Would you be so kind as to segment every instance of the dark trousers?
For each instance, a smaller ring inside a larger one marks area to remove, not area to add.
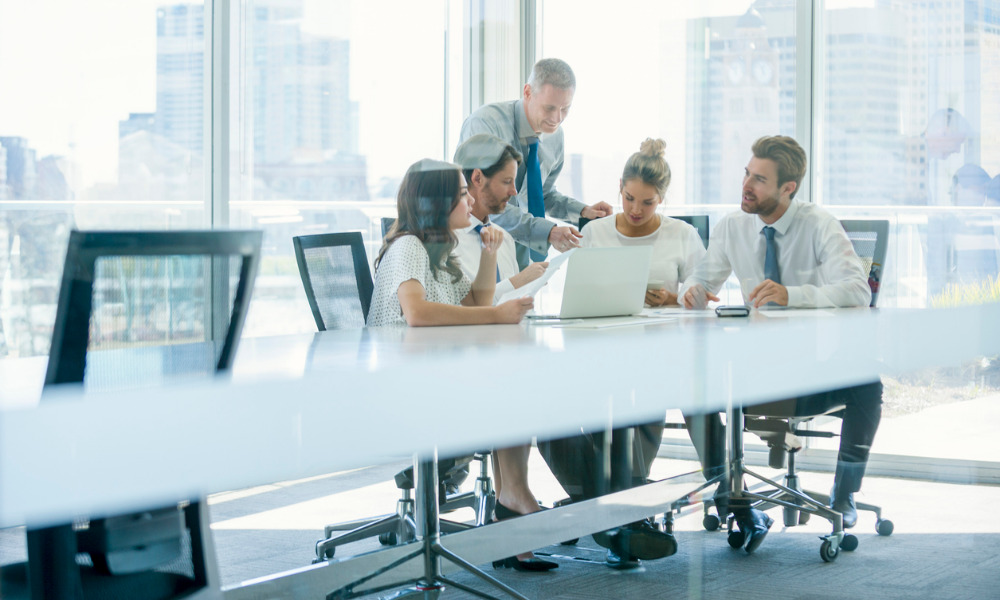
[[[844,405],[845,409],[833,414],[842,418],[841,439],[837,462],[867,464],[870,449],[881,419],[883,386],[880,380],[870,383],[804,396],[797,398],[795,414],[801,416],[822,413],[837,405]],[[726,435],[719,412],[705,415],[685,415],[685,419],[692,442],[697,450],[707,479],[724,471]]]
[[[661,421],[633,427],[633,438],[630,476],[621,472],[622,466],[610,460],[610,482],[605,467],[604,441],[603,434],[581,434],[559,439],[538,442],[538,449],[556,478],[572,500],[576,501],[593,498],[616,490],[611,482],[615,481],[630,480],[631,487],[645,483],[652,463],[659,449],[665,422]]]

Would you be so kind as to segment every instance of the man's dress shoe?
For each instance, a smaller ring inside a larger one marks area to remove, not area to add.
[[[638,568],[642,565],[639,559],[632,557],[620,555],[611,549],[608,549],[606,553],[606,558],[605,562],[608,567],[618,570],[629,570]]]
[[[677,553],[677,544],[674,535],[661,531],[647,519],[611,530],[594,534],[595,541],[609,550],[606,562],[610,567],[621,569],[639,567],[639,560],[650,560],[667,557]]]
[[[843,528],[848,529],[852,528],[857,524],[858,515],[855,502],[853,497],[853,493],[848,493],[845,497],[833,499],[831,507],[836,511],[842,514],[843,520]]]
[[[744,536],[744,548],[747,553],[751,554],[761,545],[773,523],[773,519],[769,517],[766,513],[756,509],[749,509],[749,515],[745,515],[741,517],[737,517],[737,523]]]

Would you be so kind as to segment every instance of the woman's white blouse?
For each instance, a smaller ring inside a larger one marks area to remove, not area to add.
[[[452,275],[442,270],[437,271],[436,278],[430,267],[429,256],[422,242],[412,235],[407,235],[393,241],[383,256],[376,271],[373,296],[367,322],[368,326],[381,326],[406,325],[397,294],[399,286],[404,282],[412,279],[421,284],[425,292],[425,300],[432,302],[454,305],[460,305],[462,299],[467,296],[471,288],[471,282],[464,274],[458,282],[452,283]]]

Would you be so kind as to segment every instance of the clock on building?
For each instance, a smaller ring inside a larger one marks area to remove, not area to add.
[[[773,76],[773,68],[770,61],[763,59],[755,59],[752,65],[752,72],[754,77],[759,83],[764,84],[771,83]]]

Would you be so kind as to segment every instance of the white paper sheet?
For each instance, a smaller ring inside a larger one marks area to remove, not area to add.
[[[659,307],[657,308],[644,308],[641,314],[650,317],[683,317],[687,318],[698,317],[716,317],[714,309],[688,309],[681,307]]]
[[[510,300],[526,297],[534,297],[537,293],[562,266],[577,249],[574,248],[551,259],[547,268],[542,276],[535,280],[519,288],[513,290],[503,295],[497,302],[498,305]]]

